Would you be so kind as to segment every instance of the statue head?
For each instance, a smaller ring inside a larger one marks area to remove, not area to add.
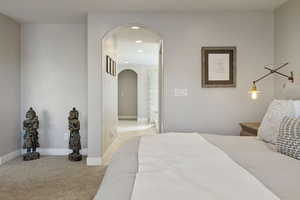
[[[31,106],[30,109],[27,111],[26,116],[27,119],[34,119],[36,117],[36,113],[32,108]]]
[[[69,115],[69,119],[78,119],[79,117],[79,113],[76,109],[75,107],[70,111]]]

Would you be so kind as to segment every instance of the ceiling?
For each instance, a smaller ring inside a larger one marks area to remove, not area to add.
[[[22,23],[84,23],[88,12],[187,12],[210,11],[255,11],[260,10],[267,11],[271,11],[288,0],[0,0],[0,13],[7,15]]]
[[[110,53],[113,53],[117,58],[118,64],[125,65],[133,65],[145,67],[151,67],[158,66],[160,42],[160,38],[157,34],[142,27],[138,30],[134,30],[129,26],[124,26],[114,31],[109,38],[105,40],[113,44],[114,47],[109,49],[110,50],[114,51]],[[112,45],[106,45],[108,48],[112,46]],[[139,43],[136,42],[139,41]]]

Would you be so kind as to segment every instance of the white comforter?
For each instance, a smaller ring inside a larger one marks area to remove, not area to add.
[[[132,200],[197,200],[201,199],[206,200],[278,200],[278,198],[253,176],[235,162],[221,150],[208,142],[198,134],[171,133],[157,136],[149,136],[141,138],[139,150],[139,170],[136,176],[134,188],[132,195]]]

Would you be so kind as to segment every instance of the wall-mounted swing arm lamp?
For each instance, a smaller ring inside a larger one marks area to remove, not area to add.
[[[270,71],[269,72],[269,73],[254,81],[251,89],[249,92],[251,94],[251,98],[253,99],[257,99],[258,93],[260,93],[261,92],[257,90],[256,83],[264,79],[273,74],[275,74],[288,78],[289,81],[294,82],[294,76],[292,71],[290,76],[289,76],[285,74],[278,72],[281,69],[289,64],[290,63],[285,63],[280,66],[272,70],[273,66],[266,66],[265,69]]]

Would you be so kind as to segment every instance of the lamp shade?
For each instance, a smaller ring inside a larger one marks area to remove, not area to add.
[[[251,98],[254,100],[257,99],[258,95],[260,92],[261,91],[258,91],[255,83],[253,83],[253,84],[250,91],[248,92],[251,94]]]

